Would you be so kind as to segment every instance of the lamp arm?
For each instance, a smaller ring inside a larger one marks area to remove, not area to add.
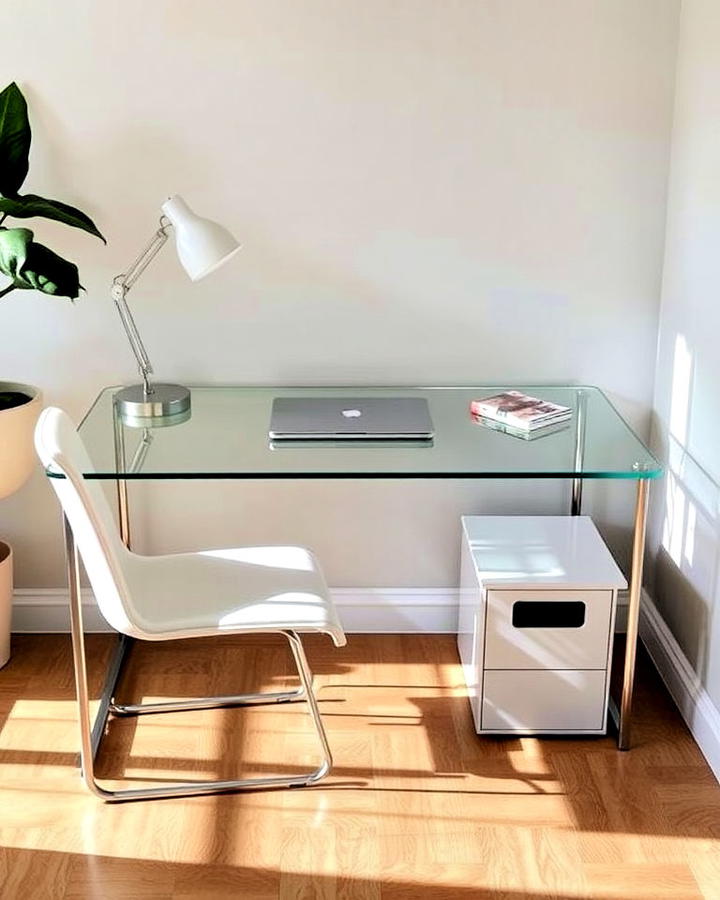
[[[112,296],[143,379],[144,394],[152,393],[149,383],[149,375],[153,373],[153,368],[129,307],[126,301],[126,296],[132,287],[162,248],[168,239],[171,225],[168,219],[163,216],[160,220],[160,226],[149,243],[125,273],[121,273],[113,279]]]

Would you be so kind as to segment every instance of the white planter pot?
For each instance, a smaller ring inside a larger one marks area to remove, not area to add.
[[[0,410],[0,499],[11,494],[22,486],[31,474],[37,462],[33,444],[33,434],[35,425],[42,407],[42,394],[37,388],[25,384],[10,382],[0,382],[0,391],[19,391],[31,397],[30,401],[12,409]]]
[[[13,580],[12,575],[12,550],[9,545],[0,541],[0,668],[6,664],[10,657],[10,636]]]

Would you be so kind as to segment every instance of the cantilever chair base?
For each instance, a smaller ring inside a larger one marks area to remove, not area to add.
[[[292,631],[279,630],[288,640],[301,682],[301,687],[290,691],[201,698],[163,703],[128,705],[111,703],[108,710],[115,715],[125,716],[265,703],[288,702],[305,698],[322,750],[323,760],[318,768],[310,772],[283,776],[214,781],[184,782],[151,788],[109,790],[101,786],[95,778],[94,759],[96,750],[93,746],[83,623],[79,587],[79,558],[69,523],[65,518],[65,539],[69,572],[71,625],[74,667],[81,737],[81,767],[84,780],[90,792],[107,802],[116,802],[191,796],[239,791],[312,786],[325,777],[332,768],[332,756],[312,686],[312,677],[299,635]]]

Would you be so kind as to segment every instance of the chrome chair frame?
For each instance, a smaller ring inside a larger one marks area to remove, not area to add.
[[[81,765],[82,775],[89,790],[99,798],[111,802],[191,796],[238,791],[311,786],[324,778],[332,768],[332,756],[312,686],[312,677],[300,638],[296,632],[283,630],[278,632],[268,629],[268,633],[280,633],[288,640],[301,682],[301,687],[290,691],[201,698],[160,703],[122,705],[110,700],[107,712],[117,716],[127,716],[253,704],[287,702],[305,698],[323,752],[323,762],[312,772],[287,776],[266,777],[231,780],[181,782],[160,787],[114,790],[108,790],[99,784],[95,775],[95,756],[101,740],[94,742],[91,718],[80,588],[80,563],[78,551],[69,521],[64,517],[65,546],[67,558],[74,670],[81,737]]]

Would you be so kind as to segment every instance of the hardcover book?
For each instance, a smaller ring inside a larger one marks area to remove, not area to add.
[[[571,408],[530,396],[514,390],[510,390],[485,398],[473,400],[470,406],[471,413],[476,416],[504,423],[518,429],[529,431],[566,421],[572,416]]]

